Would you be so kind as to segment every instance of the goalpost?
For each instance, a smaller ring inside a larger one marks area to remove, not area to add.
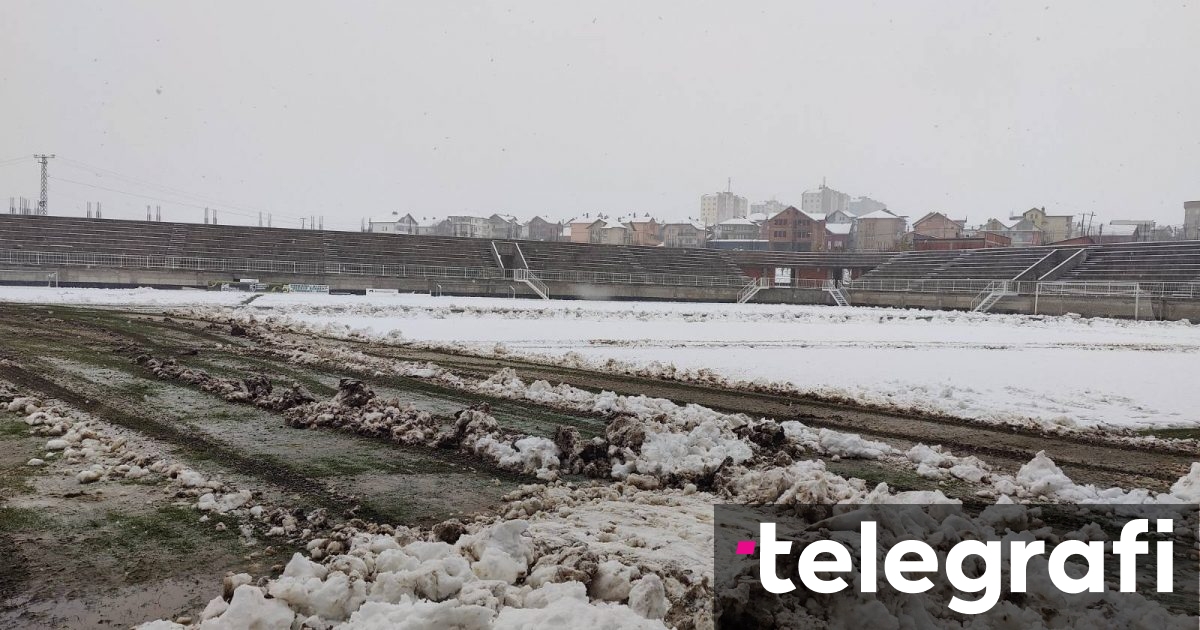
[[[6,282],[21,281],[26,278],[28,282],[39,281],[45,281],[47,287],[58,287],[58,271],[32,270],[8,269],[0,269],[0,285]]]

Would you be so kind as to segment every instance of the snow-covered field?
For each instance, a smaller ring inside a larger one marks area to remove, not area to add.
[[[0,291],[0,302],[47,304],[111,306],[162,306],[167,307],[209,305],[235,305],[249,297],[247,293],[198,290],[157,290],[149,288],[123,289],[94,289],[18,286],[1,286]]]
[[[1142,322],[1064,317],[1039,317],[891,309],[747,304],[549,301],[398,295],[347,296],[306,294],[267,294],[247,307],[317,326],[491,352],[501,343],[503,351],[543,358],[570,358],[604,368],[705,372],[730,382],[773,383],[802,392],[988,421],[1083,427],[1187,427],[1200,425],[1200,389],[1181,387],[1182,375],[1200,372],[1200,328],[1187,322]],[[157,306],[237,306],[247,295],[234,292],[23,288],[0,288],[1,301],[73,304]]]
[[[268,295],[252,305],[300,322],[438,344],[451,344],[491,353],[499,343],[509,353],[558,358],[568,355],[599,365],[612,359],[633,367],[708,371],[730,381],[777,382],[803,392],[989,421],[1074,426],[1200,426],[1200,389],[1180,387],[1180,375],[1200,371],[1200,328],[1187,322],[1142,322],[1064,317],[1039,317],[891,309],[808,306],[622,302],[541,301],[423,296],[326,296]]]
[[[713,504],[953,503],[940,489],[906,491],[833,472],[826,461],[874,460],[934,482],[955,481],[976,499],[1015,502],[1191,504],[1200,499],[1200,462],[1166,491],[1075,483],[1044,451],[1012,473],[934,445],[896,446],[847,433],[735,414],[653,398],[590,391],[544,381],[526,383],[508,368],[476,382],[430,363],[409,363],[368,354],[266,325],[249,336],[287,356],[290,364],[353,366],[354,372],[422,378],[454,389],[581,412],[612,414],[604,435],[585,442],[572,432],[555,433],[555,440],[507,431],[483,408],[466,409],[447,425],[399,399],[379,398],[348,378],[330,400],[297,399],[282,415],[291,428],[348,432],[404,446],[447,447],[480,464],[548,482],[511,492],[493,513],[423,528],[384,523],[337,524],[264,500],[256,489],[208,477],[167,456],[151,441],[58,405],[13,394],[5,407],[45,441],[27,466],[90,486],[140,479],[158,482],[205,519],[220,514],[238,519],[245,544],[294,545],[297,552],[277,576],[232,575],[199,615],[144,624],[143,630],[293,627],[326,628],[712,628]],[[1198,394],[1179,385],[1197,368],[1200,330],[1190,324],[1009,316],[885,309],[713,304],[581,302],[394,296],[265,295],[243,306],[244,294],[193,292],[4,289],[0,300],[73,304],[191,306],[220,320],[234,308],[241,323],[270,318],[336,335],[354,333],[595,366],[787,386],[798,390],[1003,422],[1028,420],[1082,426],[1196,425]],[[1104,596],[1104,601],[1060,619],[1064,627],[1099,627],[1106,614],[1127,626],[1172,627],[1166,610],[1137,596]],[[214,377],[170,360],[137,359],[158,378],[186,382],[233,401],[273,404],[278,391],[250,392],[244,379]],[[907,596],[855,604],[852,610],[795,610],[814,626],[835,616],[866,627],[895,627],[910,614]],[[978,620],[974,627],[1032,627],[1062,603],[1043,592],[1020,604],[1006,602]],[[936,519],[900,527],[907,536],[958,539],[967,531],[947,511]],[[935,611],[928,626],[960,627],[961,620]],[[559,473],[588,476],[596,483],[563,482]]]

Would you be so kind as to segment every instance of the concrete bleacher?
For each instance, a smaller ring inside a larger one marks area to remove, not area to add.
[[[560,242],[517,241],[529,269],[535,271],[578,272],[593,272],[611,274],[663,274],[682,278],[686,276],[701,276],[712,278],[719,283],[734,285],[748,282],[739,268],[718,250],[633,246],[610,246]]]
[[[1106,281],[1183,283],[1200,282],[1200,242],[1196,241],[1116,244],[1090,247],[1085,260],[1061,277],[1060,281]]]
[[[1034,248],[1004,248],[938,251],[914,251],[901,253],[863,276],[863,279],[969,280],[1013,280],[1043,258],[1053,252],[1055,248],[1038,247]]]
[[[223,259],[352,265],[397,265],[481,270],[488,278],[505,274],[493,245],[518,245],[530,271],[573,272],[573,278],[585,278],[591,272],[606,274],[658,274],[656,284],[697,284],[696,276],[707,278],[703,284],[742,285],[749,281],[731,261],[715,250],[522,241],[270,228],[15,215],[0,215],[0,250],[35,252]]]

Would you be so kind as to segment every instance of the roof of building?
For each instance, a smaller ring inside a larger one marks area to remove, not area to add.
[[[1022,219],[1008,228],[1009,231],[1041,231],[1041,229],[1029,219]]]
[[[825,226],[827,232],[831,234],[846,235],[850,233],[853,226],[853,223],[827,223]]]
[[[768,220],[768,216],[767,213],[750,213],[746,218],[756,222],[762,222]]]
[[[859,220],[872,219],[895,219],[904,218],[894,214],[888,210],[884,209],[865,214],[858,217]]]
[[[752,220],[748,218],[740,217],[735,217],[719,223],[716,225],[742,225],[757,226],[757,224]]]
[[[1103,227],[1104,229],[1102,235],[1105,236],[1132,236],[1136,234],[1141,226],[1139,225],[1132,225],[1111,223]]]

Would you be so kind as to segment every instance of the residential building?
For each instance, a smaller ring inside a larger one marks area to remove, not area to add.
[[[642,217],[629,217],[618,222],[627,227],[629,231],[629,236],[628,243],[633,245],[652,246],[656,246],[662,243],[660,236],[661,225],[654,219],[646,215]]]
[[[825,234],[824,215],[806,213],[794,207],[789,207],[783,211],[771,217],[766,224],[767,239],[769,243],[769,249],[773,251],[821,251],[825,245]]]
[[[827,251],[846,251],[850,249],[850,242],[853,223],[832,223],[824,223],[826,241],[824,249]]]
[[[632,230],[628,227],[618,222],[614,222],[606,220],[602,220],[592,225],[589,229],[591,239],[589,242],[602,244],[617,245],[627,245],[631,244],[632,238]]]
[[[933,238],[960,238],[965,227],[965,220],[954,220],[939,212],[930,212],[913,223],[913,232],[918,235]]]
[[[765,201],[749,205],[749,215],[765,215],[765,217],[773,216],[786,209],[787,205],[774,199]]]
[[[850,196],[845,193],[829,188],[823,184],[817,189],[807,191],[802,194],[802,202],[800,211],[825,215],[837,211],[849,211]]]
[[[707,225],[715,225],[727,219],[745,217],[748,213],[748,202],[746,198],[727,191],[703,195],[701,199],[701,221]]]
[[[825,222],[828,224],[848,224],[853,223],[857,215],[852,214],[850,211],[838,210],[825,215]]]
[[[387,220],[378,221],[372,220],[368,223],[368,232],[379,233],[408,234],[418,234],[418,221],[410,214],[405,214],[404,216]]]
[[[1200,200],[1190,201],[1184,203],[1184,234],[1183,238],[1186,240],[1200,240]]]
[[[595,217],[586,214],[582,217],[571,220],[567,226],[569,229],[569,241],[579,243],[585,243],[598,242],[593,240],[593,232],[592,228],[603,221],[599,216]]]
[[[1035,207],[1028,210],[1016,217],[1009,217],[1013,219],[1026,219],[1043,232],[1043,243],[1051,243],[1065,240],[1077,235],[1074,229],[1074,217],[1070,215],[1048,215],[1044,207],[1040,208]]]
[[[880,210],[858,217],[853,224],[850,242],[856,251],[895,251],[899,249],[901,241],[906,231],[907,221],[905,217],[896,215],[887,210]]]
[[[690,222],[663,223],[661,234],[663,245],[667,247],[700,248],[705,248],[707,237],[706,227],[702,223]]]
[[[490,236],[490,225],[488,219],[482,217],[463,215],[455,215],[447,217],[449,236],[479,238],[485,238]]]
[[[1037,246],[1048,243],[1046,235],[1044,231],[1030,219],[1022,218],[1007,229],[998,233],[1010,238],[1012,247],[1028,247]]]
[[[1111,226],[1138,226],[1137,232],[1138,240],[1143,241],[1155,240],[1154,236],[1156,231],[1156,221],[1152,220],[1112,220],[1110,223]]]
[[[886,204],[865,196],[853,197],[849,202],[848,207],[848,212],[855,216],[861,216],[878,211],[887,209]]]
[[[760,224],[748,218],[732,218],[713,226],[713,239],[718,240],[761,240],[763,230]]]
[[[1011,239],[1007,236],[993,232],[982,230],[963,232],[962,238],[943,239],[928,237],[913,233],[913,249],[920,251],[937,251],[1010,247]]]
[[[524,237],[531,240],[546,241],[561,241],[564,227],[562,221],[553,221],[547,218],[540,216],[535,216],[528,221],[524,227]]]
[[[486,229],[482,232],[480,236],[485,238],[508,239],[518,239],[523,237],[523,225],[512,215],[493,214],[486,219]]]

